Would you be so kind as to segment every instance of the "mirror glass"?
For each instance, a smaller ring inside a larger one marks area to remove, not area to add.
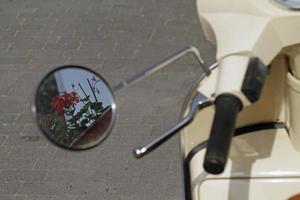
[[[33,110],[39,127],[44,134],[54,143],[64,148],[75,150],[81,150],[93,147],[97,145],[107,137],[111,130],[115,121],[116,111],[116,106],[114,97],[111,89],[107,83],[100,75],[89,69],[79,66],[64,66],[55,69],[47,74],[42,80],[38,86],[35,96],[35,101],[33,106]]]

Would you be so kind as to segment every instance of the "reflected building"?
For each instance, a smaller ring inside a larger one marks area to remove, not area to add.
[[[40,112],[36,113],[42,116],[46,114],[48,114],[52,112],[51,103],[52,97],[58,95],[59,93],[59,89],[57,83],[56,77],[52,75],[50,75],[43,83],[40,87],[38,93],[37,91],[36,101],[37,99],[39,100],[34,103],[36,103],[36,107],[39,108],[39,111]]]

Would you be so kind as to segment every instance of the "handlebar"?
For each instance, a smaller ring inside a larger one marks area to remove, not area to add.
[[[236,121],[238,113],[242,108],[242,104],[239,98],[231,94],[222,94],[216,98],[215,103],[215,107],[216,109],[213,124],[210,135],[206,153],[204,160],[204,168],[208,173],[215,174],[219,174],[223,172],[225,167],[229,152],[230,148],[231,141],[234,133]]]

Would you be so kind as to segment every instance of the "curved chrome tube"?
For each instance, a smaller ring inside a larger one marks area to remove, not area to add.
[[[123,81],[121,81],[115,85],[112,89],[115,92],[138,81],[143,79],[157,71],[167,66],[188,54],[191,53],[193,54],[199,63],[204,72],[207,77],[210,73],[210,68],[208,68],[205,62],[202,58],[199,51],[196,47],[192,46],[191,46],[184,48],[173,54],[164,59],[158,63],[147,68],[137,73]]]

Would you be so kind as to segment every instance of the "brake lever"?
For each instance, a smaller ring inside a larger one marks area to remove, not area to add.
[[[196,113],[202,109],[211,105],[212,103],[209,98],[206,97],[206,96],[199,92],[197,92],[194,97],[190,105],[189,109],[189,113],[181,120],[173,126],[163,132],[164,133],[148,144],[142,147],[138,147],[134,148],[133,153],[136,158],[140,158],[144,156],[152,151],[158,147],[172,137],[172,136],[191,122],[192,122]]]

